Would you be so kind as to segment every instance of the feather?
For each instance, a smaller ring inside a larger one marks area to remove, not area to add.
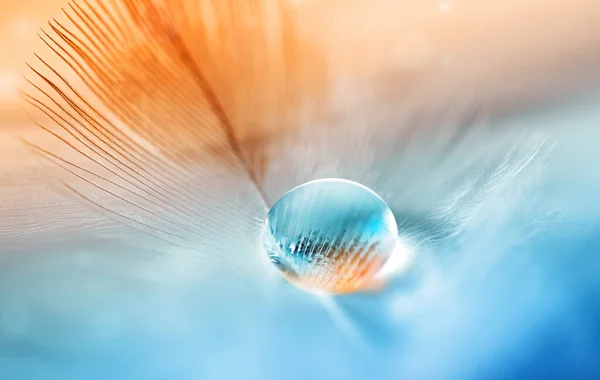
[[[292,130],[298,126],[292,115],[300,112],[303,97],[311,95],[301,89],[310,84],[309,75],[319,63],[307,47],[302,46],[295,34],[292,11],[277,1],[247,1],[233,6],[233,2],[119,1],[107,3],[73,2],[63,12],[65,21],[54,20],[39,34],[47,48],[29,67],[28,86],[23,96],[36,113],[37,126],[56,140],[44,147],[32,141],[25,141],[32,151],[71,174],[63,181],[63,187],[101,213],[133,230],[172,245],[203,251],[202,255],[222,255],[215,253],[205,254],[201,247],[218,252],[216,237],[231,226],[222,224],[222,215],[245,214],[247,220],[242,222],[251,234],[259,228],[254,219],[262,219],[271,203],[263,179],[269,160],[262,148],[264,140],[283,130]],[[315,85],[312,93],[319,94]]]
[[[0,377],[31,379],[178,378],[325,378],[494,378],[509,371],[513,378],[532,377],[506,365],[508,359],[526,367],[540,356],[548,363],[577,364],[577,368],[597,369],[593,354],[575,358],[573,352],[594,352],[592,323],[598,311],[586,306],[585,296],[595,300],[598,196],[597,155],[597,96],[568,103],[562,83],[591,82],[597,52],[597,1],[585,0],[576,7],[559,6],[559,2],[504,2],[493,7],[467,1],[457,2],[443,15],[429,2],[355,0],[319,2],[183,0],[75,0],[38,33],[44,45],[29,62],[23,97],[37,129],[18,130],[20,141],[40,159],[40,167],[24,163],[2,173],[0,240]],[[301,183],[325,177],[341,177],[369,186],[393,208],[403,248],[414,260],[401,260],[392,285],[371,294],[340,298],[312,297],[273,279],[259,239],[266,210],[285,192]],[[545,350],[548,336],[575,342],[580,350]],[[542,107],[551,95],[558,95],[555,109]],[[7,148],[2,154],[29,160]]]

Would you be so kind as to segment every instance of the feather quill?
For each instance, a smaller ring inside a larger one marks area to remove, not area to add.
[[[63,187],[105,215],[137,231],[174,245],[194,249],[207,244],[230,226],[221,224],[224,219],[215,215],[246,213],[249,226],[263,217],[271,202],[264,183],[265,168],[270,164],[263,148],[266,139],[299,126],[294,115],[301,112],[303,97],[319,96],[318,82],[308,76],[322,73],[315,53],[301,44],[296,35],[292,11],[281,2],[256,0],[237,2],[205,1],[196,2],[115,0],[107,3],[83,1],[73,2],[63,10],[64,22],[54,19],[39,34],[47,49],[29,66],[28,85],[23,96],[36,112],[36,125],[55,139],[55,143],[42,146],[32,141],[25,141],[31,150],[71,174],[63,181]]]

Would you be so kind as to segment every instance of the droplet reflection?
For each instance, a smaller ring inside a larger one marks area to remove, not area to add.
[[[355,292],[371,287],[375,281],[375,276],[389,258],[397,243],[397,225],[392,212],[385,202],[371,190],[355,182],[339,179],[324,179],[307,183],[292,190],[279,199],[268,213],[265,223],[264,244],[272,264],[276,266],[287,279],[297,286],[306,290],[316,292],[325,292],[334,294]]]

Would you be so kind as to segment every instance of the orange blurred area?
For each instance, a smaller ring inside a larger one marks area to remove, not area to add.
[[[30,120],[23,111],[19,91],[21,87],[26,60],[31,59],[34,50],[39,44],[37,33],[38,27],[46,22],[48,18],[58,13],[65,1],[55,0],[1,0],[0,5],[0,166],[13,166],[18,167],[17,163],[31,162],[30,156],[12,135],[16,131],[32,126]]]
[[[33,57],[34,50],[40,46],[39,39],[37,35],[38,29],[50,18],[60,12],[60,7],[64,5],[66,1],[54,0],[3,0],[0,4],[0,131],[13,128],[25,124],[30,124],[27,116],[23,113],[19,90],[22,86],[22,77],[25,71],[25,62]],[[7,143],[6,138],[1,138],[0,147],[4,148]]]
[[[394,101],[408,93],[418,93],[431,104],[466,98],[489,103],[499,103],[498,107],[517,107],[553,93],[561,93],[565,87],[576,87],[587,83],[598,76],[600,53],[600,2],[593,0],[564,1],[560,0],[447,0],[443,1],[425,0],[402,1],[390,0],[352,0],[340,1],[294,0],[303,39],[310,42],[322,55],[332,78],[333,96],[342,92],[343,97],[325,100],[324,109],[341,103],[343,108],[352,107],[352,101],[363,103],[368,100],[376,104]],[[61,6],[67,6],[66,0],[3,0],[0,7],[0,130],[7,131],[16,127],[25,128],[32,123],[23,112],[18,94],[26,61],[33,62],[33,53],[39,50],[41,43],[36,35],[38,28],[51,18],[61,16]],[[3,138],[1,144],[6,148],[7,140]]]
[[[453,81],[452,92],[469,84],[479,96],[502,96],[511,98],[531,81],[535,92],[547,82],[556,82],[565,77],[580,76],[595,68],[600,46],[600,3],[595,0],[564,1],[560,0],[447,0],[443,1],[427,0],[404,1],[386,0],[360,0],[336,1],[294,0],[305,38],[314,41],[326,55],[331,70],[345,82],[364,78],[371,87],[381,85],[375,79],[392,75],[405,77],[400,83],[412,83],[414,79],[423,76],[430,78],[443,76],[447,82]],[[68,5],[66,0],[4,0],[0,5],[0,109],[0,122],[3,126],[26,121],[17,110],[18,99],[17,90],[26,60],[31,60],[32,54],[40,46],[36,33],[39,25],[44,25],[49,18],[61,15],[60,7]],[[438,83],[427,91],[436,93],[442,85]]]

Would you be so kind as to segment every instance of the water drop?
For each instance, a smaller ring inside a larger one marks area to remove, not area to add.
[[[268,213],[264,226],[263,243],[272,264],[293,284],[308,291],[335,294],[356,292],[371,286],[377,274],[387,261],[395,248],[398,234],[396,222],[392,211],[382,199],[370,189],[358,183],[341,179],[322,179],[304,184],[291,190],[276,202]]]

